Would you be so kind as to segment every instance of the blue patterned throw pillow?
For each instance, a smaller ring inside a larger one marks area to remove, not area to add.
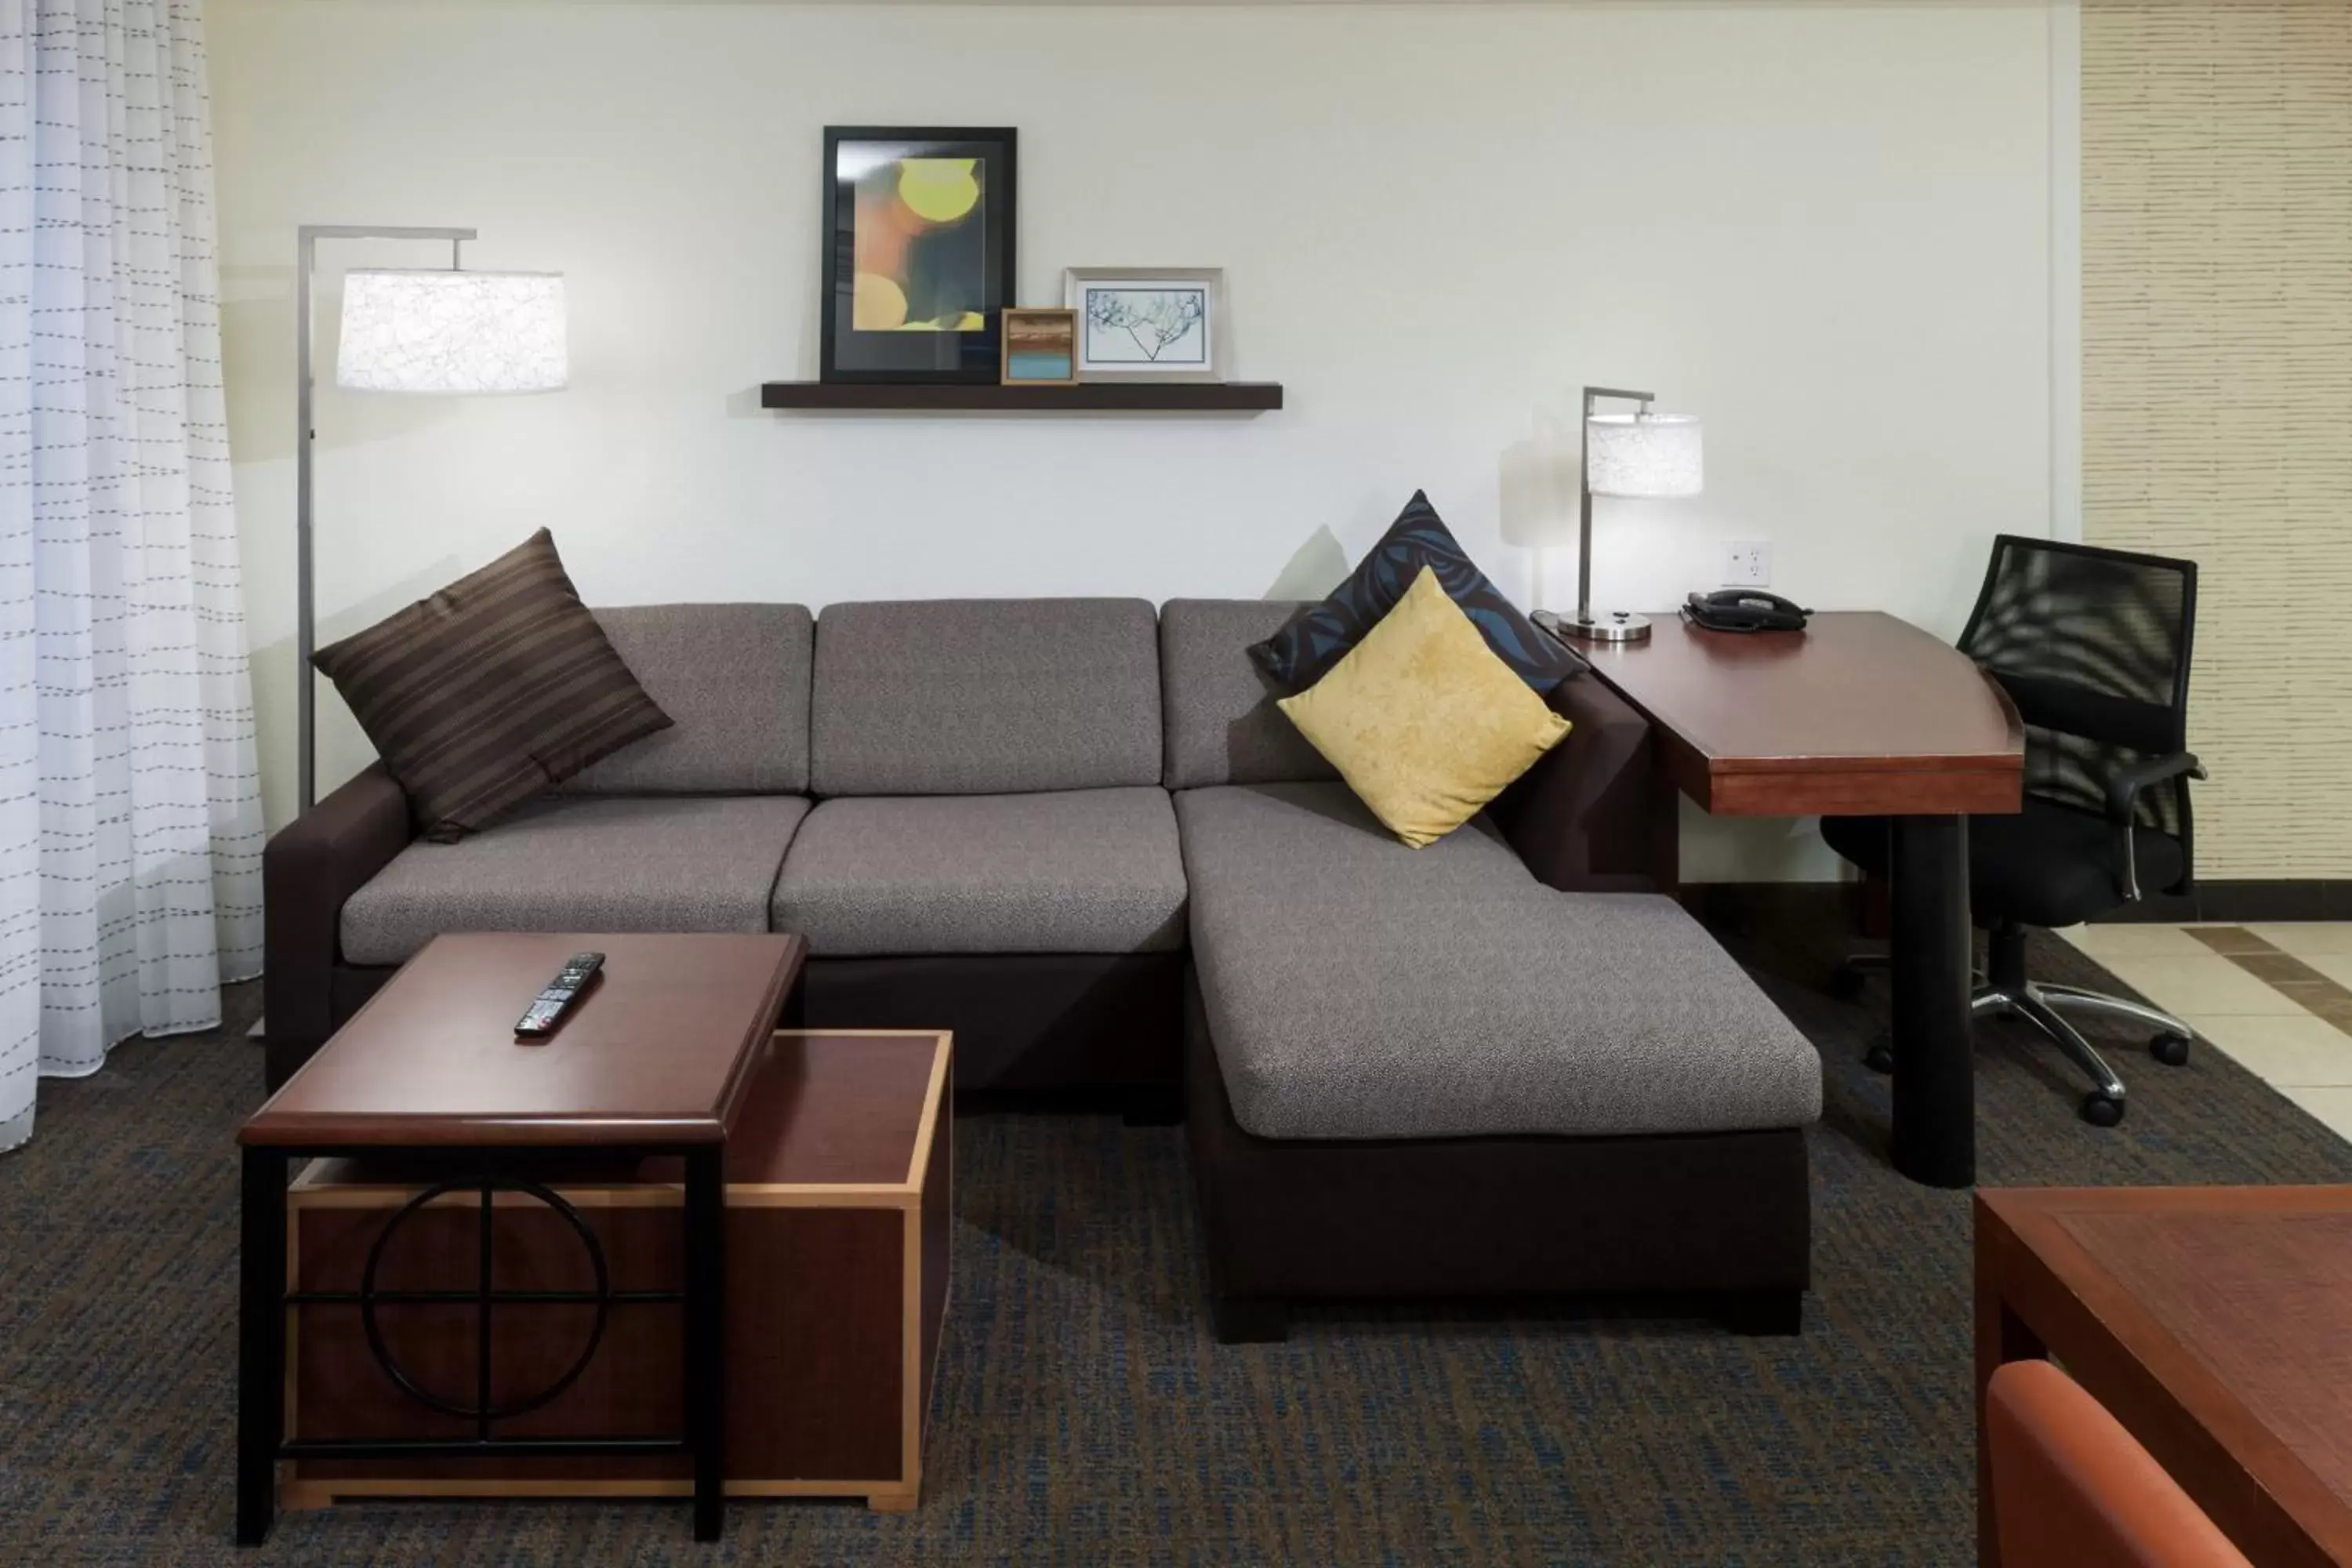
[[[1328,599],[1296,616],[1273,637],[1248,648],[1252,658],[1271,679],[1289,691],[1301,691],[1319,679],[1389,613],[1424,566],[1431,568],[1441,586],[1468,617],[1495,653],[1537,692],[1547,693],[1581,667],[1573,655],[1524,616],[1474,564],[1435,512],[1423,492],[1417,491],[1391,529]]]

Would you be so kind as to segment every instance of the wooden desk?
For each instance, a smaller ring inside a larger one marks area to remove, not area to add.
[[[2270,1566],[2352,1563],[2352,1186],[1987,1190],[1977,1194],[1975,1242],[1980,1562],[1998,1564],[1997,1537],[1981,1434],[1985,1390],[1995,1368],[2008,1361],[2051,1355],[2116,1417],[2252,1561]]]
[[[1819,613],[1805,632],[1732,634],[1699,630],[1672,613],[1656,616],[1649,641],[1585,648],[1594,672],[1654,723],[1663,783],[1715,814],[1743,816],[1886,816],[1895,819],[1892,863],[1895,1071],[1893,1147],[1895,1166],[1911,1178],[1936,1186],[1968,1186],[1974,1179],[1967,815],[2021,809],[2024,731],[2010,701],[1965,656],[1914,626],[1877,611]]]

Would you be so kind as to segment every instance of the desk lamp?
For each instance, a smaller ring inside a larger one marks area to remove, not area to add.
[[[302,226],[298,232],[298,731],[299,810],[307,812],[315,802],[314,652],[311,286],[319,239],[446,240],[451,248],[448,268],[349,271],[344,281],[337,382],[346,390],[433,395],[481,395],[554,391],[569,379],[564,290],[562,274],[467,271],[459,268],[458,243],[477,237],[473,228],[392,226]]]
[[[1579,596],[1575,618],[1555,623],[1564,635],[1598,642],[1633,642],[1648,638],[1652,626],[1647,616],[1619,611],[1596,620],[1591,604],[1592,506],[1594,496],[1658,499],[1695,496],[1703,490],[1701,425],[1696,416],[1652,414],[1654,394],[1590,386],[1584,387],[1579,553]],[[1601,415],[1595,409],[1601,399],[1636,402],[1641,407],[1633,415]]]

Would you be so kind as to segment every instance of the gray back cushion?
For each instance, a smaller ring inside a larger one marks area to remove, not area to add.
[[[610,642],[649,696],[674,721],[673,727],[629,745],[564,782],[559,793],[600,795],[682,794],[798,794],[807,791],[809,773],[809,715],[814,617],[798,605],[689,605],[604,608],[593,612]]]
[[[1162,773],[1159,666],[1154,608],[1142,599],[1038,599],[858,602],[825,606],[817,622],[811,732],[813,790],[822,795],[994,794],[1155,784]]]
[[[1271,636],[1303,606],[1297,601],[1178,599],[1164,605],[1160,617],[1161,666],[1166,721],[1166,785],[1171,789],[1337,779],[1338,773],[1274,703],[1284,693],[1259,669],[1245,651],[1250,645]]]

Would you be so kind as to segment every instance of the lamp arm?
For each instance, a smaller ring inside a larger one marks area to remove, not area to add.
[[[1589,588],[1591,576],[1592,494],[1590,484],[1590,425],[1600,400],[1606,399],[1638,402],[1645,411],[1655,399],[1652,393],[1587,385],[1582,388],[1582,416],[1580,422],[1580,491],[1579,578],[1576,625],[1583,627],[1593,625]]]
[[[1580,522],[1578,561],[1579,582],[1576,617],[1577,626],[1589,626],[1591,621],[1590,595],[1592,525],[1592,495],[1590,485],[1590,423],[1598,394],[1589,387],[1584,394],[1583,416],[1580,421]]]
[[[478,231],[470,227],[303,225],[298,227],[297,308],[298,311],[297,576],[298,814],[307,814],[316,803],[315,678],[311,663],[315,638],[315,608],[313,581],[313,462],[312,286],[317,242],[321,239],[448,240],[455,268],[459,242],[476,238]]]

